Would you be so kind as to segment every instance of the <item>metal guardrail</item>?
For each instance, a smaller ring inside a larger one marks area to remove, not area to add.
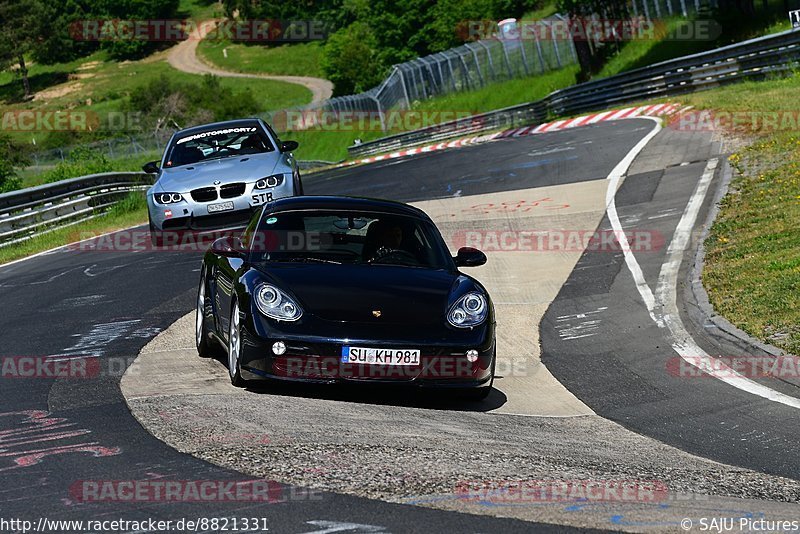
[[[0,247],[8,246],[57,229],[62,228],[100,216],[110,207],[133,191],[144,190],[152,184],[155,176],[139,172],[113,172],[85,176],[6,193],[0,195]]]
[[[532,120],[526,124],[536,124],[548,118],[556,118],[642,100],[677,95],[704,90],[741,80],[783,74],[797,69],[800,61],[800,28],[766,36],[709,51],[666,61],[599,80],[582,83],[557,91],[538,101],[486,113],[452,122],[390,136],[348,147],[351,156],[357,157],[390,151],[400,147],[435,141],[478,132],[522,125],[514,119],[517,112],[523,117],[528,109]],[[476,119],[481,126],[473,127],[469,122]],[[459,125],[471,125],[460,129]]]

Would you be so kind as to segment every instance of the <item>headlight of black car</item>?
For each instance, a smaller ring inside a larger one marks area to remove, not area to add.
[[[278,174],[260,179],[255,183],[255,189],[264,189],[276,187],[282,183],[284,179],[283,174]]]
[[[469,292],[458,299],[451,307],[447,315],[448,322],[453,326],[461,328],[473,327],[482,323],[486,319],[488,312],[488,304],[486,298],[483,294],[476,292]]]
[[[183,201],[182,195],[178,193],[155,193],[154,196],[154,201],[159,204],[170,204],[177,203]]]
[[[254,295],[256,305],[260,312],[268,317],[278,320],[289,321],[294,321],[299,319],[302,315],[302,311],[298,304],[291,298],[276,287],[268,284],[261,284],[255,288]]]

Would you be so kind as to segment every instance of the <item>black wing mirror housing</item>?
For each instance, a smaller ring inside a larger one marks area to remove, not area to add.
[[[281,152],[290,152],[297,149],[299,147],[299,143],[296,141],[290,140],[286,140],[288,141],[283,141],[281,144]]]
[[[159,172],[158,161],[152,161],[144,164],[142,168],[143,171],[149,174],[155,174]]]
[[[211,250],[213,253],[223,257],[236,258],[244,258],[245,254],[245,248],[240,238],[232,236],[224,236],[214,241],[211,246]]]
[[[457,267],[474,267],[484,265],[487,261],[486,255],[480,250],[470,247],[463,247],[459,249],[457,254],[454,258]]]

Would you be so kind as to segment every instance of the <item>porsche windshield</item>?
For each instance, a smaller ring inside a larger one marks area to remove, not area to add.
[[[256,232],[246,231],[243,237],[244,245],[251,249],[251,258],[254,263],[271,262],[331,263],[340,264],[395,265],[441,269],[453,269],[451,257],[437,229],[430,222],[413,217],[379,213],[323,212],[290,211],[264,215]]]
[[[227,157],[270,152],[274,150],[274,146],[267,136],[256,125],[221,128],[189,134],[174,140],[166,158],[165,167],[174,167]]]

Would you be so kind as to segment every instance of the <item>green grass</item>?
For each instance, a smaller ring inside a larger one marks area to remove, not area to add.
[[[526,21],[540,20],[551,16],[557,13],[556,0],[543,0],[540,4],[538,8],[526,13],[521,20]]]
[[[706,243],[707,253],[703,281],[715,310],[747,333],[794,354],[800,354],[800,301],[796,298],[800,287],[800,206],[800,130],[790,120],[783,129],[760,131],[751,127],[743,128],[741,133],[755,136],[755,143],[729,157],[735,171],[731,191],[723,200],[720,213],[713,225]],[[684,97],[683,101],[700,109],[749,112],[796,112],[797,95],[800,90],[800,75],[785,79],[744,83]]]
[[[574,83],[577,67],[572,66],[535,76],[494,83],[478,90],[455,93],[414,103],[413,111],[418,113],[435,112],[453,112],[446,116],[451,119],[498,109],[539,99],[557,89],[569,86]],[[295,153],[299,159],[314,160],[337,161],[348,158],[347,147],[352,145],[354,140],[359,137],[364,142],[402,131],[398,130],[382,132],[378,129],[370,130],[331,130],[311,128],[303,131],[287,132],[281,136],[300,141],[300,147]]]
[[[172,68],[166,61],[166,52],[160,52],[142,60],[119,62],[109,60],[104,52],[98,52],[79,61],[51,66],[32,65],[30,71],[32,87],[38,94],[33,102],[21,102],[22,91],[20,81],[8,72],[0,73],[0,101],[4,106],[4,110],[63,110],[103,112],[123,109],[133,87],[144,85],[163,75],[199,84],[202,76],[183,73]],[[246,87],[250,89],[264,111],[274,110],[306,104],[311,101],[312,96],[309,90],[299,85],[270,80],[231,78],[220,78],[220,85],[239,91]],[[18,141],[29,143],[34,136],[39,143],[48,132],[8,132]]]
[[[223,69],[237,72],[263,74],[305,76],[325,78],[320,66],[320,60],[322,52],[322,42],[299,43],[278,45],[244,44],[218,40],[203,40],[198,46],[198,54],[206,61]],[[226,58],[223,49],[227,54]]]
[[[138,193],[122,201],[101,217],[47,233],[13,245],[0,248],[0,265],[18,259],[88,238],[92,236],[147,223],[147,211],[143,193]]]
[[[223,10],[221,3],[213,0],[180,0],[178,10],[179,16],[183,18],[191,19],[200,21],[212,18],[218,18],[222,16]]]

